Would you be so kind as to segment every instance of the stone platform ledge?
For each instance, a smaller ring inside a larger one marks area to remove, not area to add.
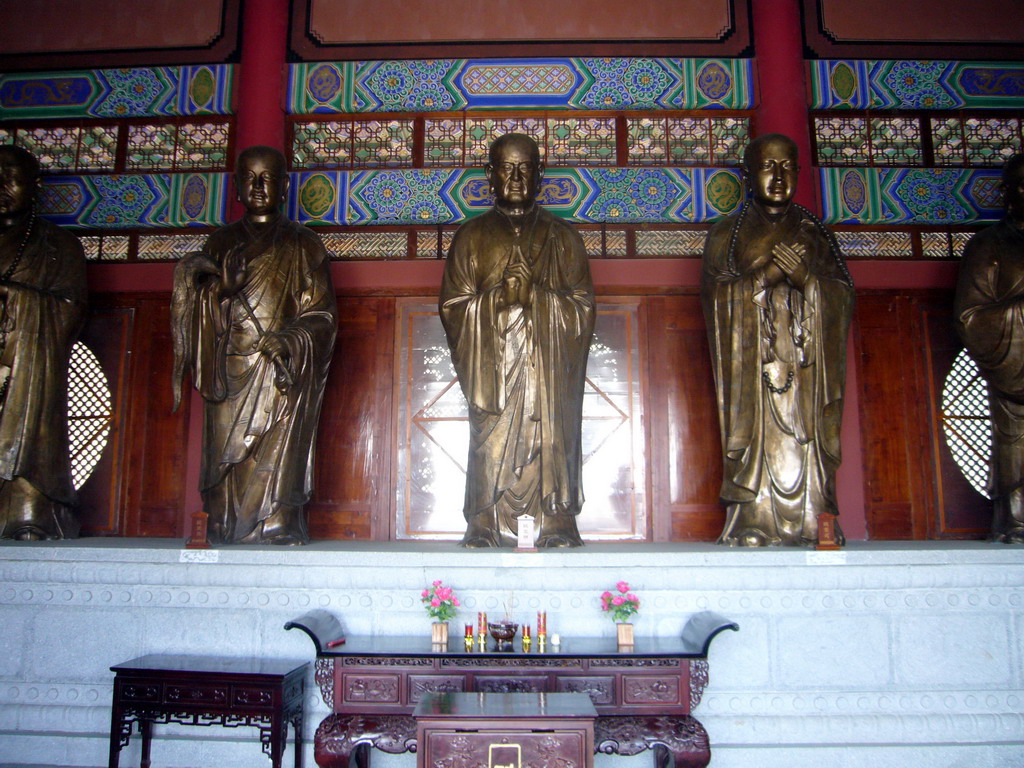
[[[317,541],[303,547],[234,545],[204,550],[185,550],[183,539],[97,537],[63,541],[33,542],[0,541],[0,560],[147,563],[219,563],[245,565],[363,566],[394,565],[396,555],[405,567],[492,567],[546,568],[564,566],[609,568],[716,566],[720,567],[861,566],[1024,565],[1024,547],[983,541],[852,542],[839,551],[819,551],[803,548],[752,549],[723,547],[709,543],[597,542],[578,549],[519,553],[511,550],[467,550],[452,542],[417,542]]]

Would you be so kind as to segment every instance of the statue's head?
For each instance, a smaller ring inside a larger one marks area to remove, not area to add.
[[[765,134],[751,141],[744,153],[742,169],[748,188],[754,201],[772,213],[782,213],[787,209],[795,194],[799,168],[797,146],[793,140],[783,134]]]
[[[485,172],[495,197],[497,206],[506,209],[528,209],[535,201],[539,191],[544,171],[544,165],[540,158],[539,147],[534,139],[524,134],[512,133],[501,136],[490,145],[489,161],[485,167]]]
[[[272,219],[278,212],[287,192],[289,183],[285,158],[281,152],[271,147],[263,146],[251,146],[242,151],[238,156],[235,173],[237,197],[246,209],[248,219],[264,221]]]
[[[1024,222],[1024,152],[1010,157],[1003,167],[1001,185],[1005,207],[1008,217],[1018,222]]]
[[[40,166],[37,159],[28,151],[15,145],[0,145],[0,218],[9,224],[12,219],[32,209],[40,178]]]

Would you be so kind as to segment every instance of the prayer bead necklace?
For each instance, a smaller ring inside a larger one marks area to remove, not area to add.
[[[35,218],[36,215],[33,207],[30,215],[28,225],[20,243],[13,261],[0,277],[0,282],[7,282],[20,264],[28,241],[34,228]]]
[[[768,370],[762,370],[762,377],[765,384],[769,391],[776,395],[780,395],[785,393],[791,389],[794,379],[794,372],[791,368],[787,374],[786,382],[782,387],[777,387],[772,384]]]

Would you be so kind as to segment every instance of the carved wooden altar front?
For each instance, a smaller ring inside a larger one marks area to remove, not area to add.
[[[328,648],[322,625],[303,617],[285,626],[305,629],[317,646],[316,681],[332,713],[320,724],[315,737],[315,758],[320,768],[348,768],[354,756],[362,768],[368,767],[370,746],[394,754],[416,750],[415,722],[411,714],[419,701],[428,692],[579,692],[589,694],[599,715],[595,724],[595,749],[608,754],[633,755],[653,749],[656,768],[702,768],[711,760],[708,735],[693,713],[709,680],[707,654],[712,638],[725,629],[739,630],[736,624],[708,611],[691,618],[680,638],[637,638],[634,647],[618,649],[613,638],[583,638],[566,640],[555,650],[549,645],[545,652],[463,651],[461,638],[454,638],[446,650],[430,646],[429,637],[348,638],[344,645]]]

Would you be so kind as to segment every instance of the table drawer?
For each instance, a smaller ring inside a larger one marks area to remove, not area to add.
[[[585,693],[589,695],[593,703],[598,706],[603,705],[609,706],[615,704],[614,676],[557,676],[555,687],[556,692]]]
[[[274,703],[274,692],[264,687],[256,686],[232,686],[232,706],[247,708],[264,708],[269,709],[273,707]]]
[[[161,695],[161,687],[159,683],[140,683],[124,682],[121,687],[120,692],[120,699],[125,702],[159,702]]]
[[[412,705],[419,702],[425,694],[433,692],[465,692],[465,676],[448,675],[409,675],[408,682],[407,702]]]
[[[474,691],[489,693],[519,693],[548,692],[548,680],[546,676],[517,675],[513,676],[495,675],[477,675],[474,681]]]
[[[196,683],[174,684],[169,684],[165,686],[163,699],[165,703],[204,705],[214,704],[219,705],[226,704],[229,700],[229,686],[225,684],[205,684],[197,682]]]
[[[681,685],[679,676],[627,676],[622,679],[623,704],[628,705],[642,705],[646,704],[657,705],[673,705],[681,703]]]
[[[424,752],[423,768],[446,768],[450,766],[476,766],[480,768],[526,768],[530,766],[557,766],[561,768],[583,768],[587,767],[588,743],[585,731],[560,728],[556,731],[508,730],[465,731],[452,729],[427,730],[424,735],[425,744],[418,746]]]
[[[400,676],[396,674],[392,675],[387,674],[375,675],[345,673],[341,676],[343,703],[350,704],[368,703],[373,704],[395,704],[400,702]]]

